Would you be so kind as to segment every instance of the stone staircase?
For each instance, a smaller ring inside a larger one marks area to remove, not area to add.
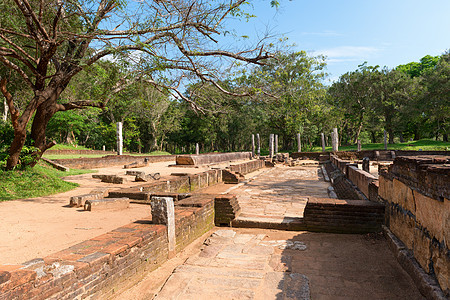
[[[222,179],[224,183],[229,184],[236,184],[241,182],[245,180],[245,177],[238,172],[229,170],[230,169],[223,169],[222,172]]]

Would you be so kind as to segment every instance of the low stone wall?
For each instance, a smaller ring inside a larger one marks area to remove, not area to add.
[[[335,166],[345,175],[347,174],[347,168],[349,164],[353,164],[351,163],[353,162],[339,158],[337,155],[333,154],[331,154],[330,157],[331,163]]]
[[[157,268],[168,259],[168,251],[167,230],[166,226],[152,224],[150,218],[132,223],[50,255],[42,259],[36,259],[20,265],[0,265],[0,299],[83,299],[87,297],[96,298],[108,298],[119,290],[131,287],[149,272]],[[175,211],[176,251],[180,250],[214,226],[214,195],[206,196],[191,196],[189,206],[177,205]]]
[[[212,154],[190,155],[176,155],[176,165],[197,165],[214,164],[232,161],[251,159],[251,152],[235,152],[231,153],[216,153]]]
[[[229,170],[230,168],[230,171],[238,173],[242,175],[246,175],[247,174],[258,170],[265,167],[265,160],[261,160],[257,159],[259,160],[251,160],[251,161],[235,165],[230,165]]]
[[[57,163],[66,167],[80,169],[87,169],[100,168],[127,164],[135,162],[144,162],[144,159],[147,159],[149,163],[152,163],[166,161],[174,161],[176,156],[174,155],[147,156],[141,156],[119,155],[110,155],[99,158],[88,158],[66,159],[54,159],[53,161]]]
[[[347,177],[352,183],[356,185],[361,192],[369,199],[370,199],[369,185],[373,182],[378,180],[376,177],[369,173],[354,166],[348,166],[346,170],[347,172]]]
[[[329,159],[330,152],[294,152],[290,154],[290,157],[294,159],[302,159],[321,160],[321,159],[324,160]]]
[[[450,156],[420,156],[418,157],[397,157],[387,170],[380,171],[379,186],[379,200],[386,203],[387,219],[387,225],[394,235],[402,241],[426,273],[435,276],[445,295],[450,298],[450,252],[449,248],[450,240]]]
[[[405,150],[364,150],[360,151],[339,151],[334,154],[340,158],[346,160],[360,160],[366,157],[372,160],[383,160],[381,159],[393,160],[392,153],[395,157],[402,156],[406,156],[429,155],[449,155],[449,151],[427,151]]]
[[[50,149],[45,151],[45,154],[67,155],[74,154],[94,154],[111,155],[115,154],[118,152],[110,151],[94,150],[82,149],[78,150],[74,149],[66,150],[63,149],[59,150],[54,150]]]

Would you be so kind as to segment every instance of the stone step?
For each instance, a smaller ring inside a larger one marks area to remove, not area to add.
[[[384,222],[384,213],[385,209],[383,205],[378,203],[362,200],[343,200],[324,198],[311,198],[307,203],[304,214],[308,232],[309,231],[339,233],[365,233],[381,231],[381,227]]]
[[[84,210],[87,211],[93,211],[114,210],[120,210],[125,209],[129,207],[130,199],[128,198],[103,198],[105,199],[91,200],[87,200],[84,206]]]
[[[288,230],[293,231],[302,230],[306,230],[306,225],[303,218],[288,217],[279,218],[281,217],[256,216],[249,216],[245,214],[240,214],[236,219],[232,221],[232,227],[249,228],[262,228],[267,229]]]

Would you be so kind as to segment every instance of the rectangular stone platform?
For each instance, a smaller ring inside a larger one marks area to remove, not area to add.
[[[251,152],[235,152],[233,153],[221,153],[213,154],[191,155],[178,155],[176,158],[176,165],[197,165],[214,164],[231,161],[243,160],[247,159],[251,159]]]
[[[118,210],[125,209],[129,207],[130,199],[128,198],[108,198],[104,199],[92,200],[88,200],[85,202],[84,209],[86,211],[96,211],[109,210],[113,209]]]

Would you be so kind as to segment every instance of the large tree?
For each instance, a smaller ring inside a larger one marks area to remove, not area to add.
[[[256,67],[249,75],[245,74],[236,81],[261,94],[257,98],[266,102],[265,113],[267,114],[270,128],[280,135],[282,144],[284,149],[291,149],[297,133],[300,132],[307,136],[311,136],[310,141],[316,137],[321,125],[316,123],[319,112],[323,111],[323,105],[325,97],[325,88],[323,84],[323,80],[327,74],[324,72],[325,64],[325,58],[322,56],[313,57],[308,55],[304,50],[297,52],[279,52],[263,66]]]
[[[10,77],[5,73],[1,74],[0,89],[7,102],[14,131],[14,137],[7,162],[7,169],[13,169],[19,162],[19,156],[26,140],[28,123],[32,122],[30,135],[37,150],[34,154],[37,159],[55,143],[46,141],[45,133],[48,122],[56,112],[89,107],[104,108],[109,99],[108,95],[94,100],[79,99],[68,101],[61,100],[60,96],[75,75],[107,57],[127,64],[128,75],[123,77],[112,87],[111,91],[120,90],[135,80],[140,79],[189,102],[194,107],[198,108],[194,102],[186,97],[179,88],[184,86],[183,80],[196,78],[212,84],[224,92],[229,93],[216,83],[218,72],[228,60],[238,60],[249,63],[259,63],[270,56],[262,44],[255,48],[234,52],[219,45],[217,36],[224,31],[223,25],[228,16],[242,16],[241,6],[247,1],[241,0],[222,1],[168,0],[150,1],[90,0],[3,0],[0,4],[0,63],[20,76],[23,85],[31,94],[22,110],[15,105],[17,100],[8,83]],[[226,60],[218,63],[218,59]]]
[[[338,81],[333,83],[328,90],[332,104],[341,111],[343,119],[340,128],[341,133],[340,136],[347,136],[348,142],[352,142],[356,143],[368,119],[373,119],[373,115],[372,102],[376,91],[374,83],[379,73],[378,66],[367,66],[365,62],[356,70],[341,75]]]

